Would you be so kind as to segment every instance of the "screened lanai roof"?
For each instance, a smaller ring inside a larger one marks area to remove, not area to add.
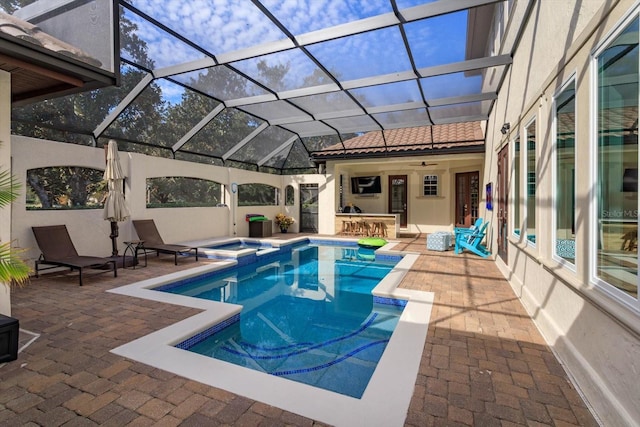
[[[279,173],[295,173],[312,170],[324,149],[350,154],[350,145],[343,142],[375,130],[385,139],[385,132],[396,129],[487,120],[510,60],[511,45],[493,46],[500,39],[502,20],[508,2],[492,0],[330,0],[324,1],[238,0],[198,1],[188,0],[120,0],[113,15],[119,18],[119,57],[120,85],[13,108],[12,115],[14,133],[101,147],[110,139],[118,140],[120,149],[179,159]],[[20,8],[4,6],[4,11],[36,25],[53,20],[57,9],[66,9],[64,16],[69,19],[68,9],[79,3],[68,0],[37,0]],[[108,18],[79,10],[73,20]],[[102,11],[112,0],[98,0]]]

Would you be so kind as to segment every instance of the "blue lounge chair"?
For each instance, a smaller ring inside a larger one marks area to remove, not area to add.
[[[481,244],[486,234],[485,231],[489,222],[485,222],[481,227],[477,228],[470,232],[456,232],[455,247],[455,254],[461,254],[465,248],[466,249],[486,259],[490,254],[486,247]]]

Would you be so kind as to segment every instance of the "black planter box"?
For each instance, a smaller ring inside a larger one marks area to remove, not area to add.
[[[2,315],[0,315],[0,363],[9,362],[17,359],[19,332],[19,324],[18,320],[13,318]]]
[[[263,221],[254,221],[249,223],[249,237],[272,237],[272,220],[265,220]]]

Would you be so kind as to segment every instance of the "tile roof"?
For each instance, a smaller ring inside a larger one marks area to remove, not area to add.
[[[0,11],[0,32],[18,39],[26,41],[49,50],[81,61],[99,68],[102,65],[100,61],[92,57],[80,49],[56,38],[44,32],[37,26]]]
[[[116,73],[101,68],[101,62],[84,51],[46,33],[39,27],[0,11],[0,70],[11,73],[11,102],[14,107],[56,97],[117,84]]]
[[[463,149],[467,151],[475,148],[479,151],[484,151],[484,133],[480,122],[465,122],[459,123],[445,124],[369,132],[338,144],[334,144],[311,154],[317,159],[325,159],[347,155],[351,156],[358,155],[364,156],[381,153],[408,154],[418,152],[435,152],[441,153]]]

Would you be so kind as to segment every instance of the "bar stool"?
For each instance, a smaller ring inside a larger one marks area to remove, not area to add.
[[[354,235],[360,235],[362,232],[362,223],[359,221],[354,221],[353,223],[353,227]]]
[[[356,232],[356,224],[354,221],[348,220],[343,220],[343,222],[342,233],[346,235],[354,235]]]
[[[371,224],[363,220],[359,223],[360,227],[360,230],[363,235],[368,237],[371,236],[372,236],[372,228]]]
[[[346,220],[343,220],[342,223],[342,227],[341,234],[345,235],[349,235],[351,232],[351,222]]]
[[[387,226],[384,222],[374,222],[373,225],[372,235],[378,237],[388,237]]]
[[[382,222],[378,223],[380,224],[381,233],[381,237],[388,237],[387,227],[386,223]]]

